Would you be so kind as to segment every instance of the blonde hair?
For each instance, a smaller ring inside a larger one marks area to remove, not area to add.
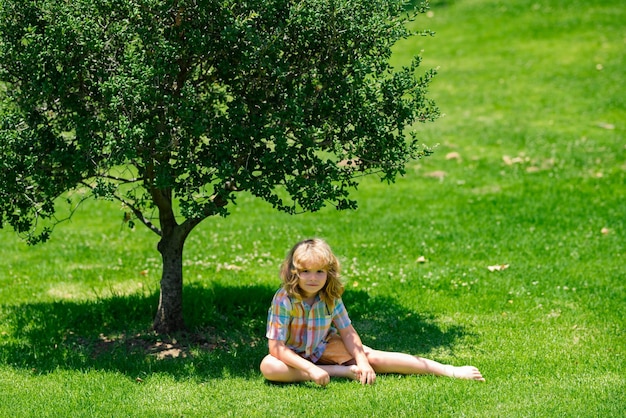
[[[334,307],[334,301],[343,294],[344,286],[340,279],[340,265],[339,261],[332,251],[329,245],[322,239],[315,238],[305,240],[298,243],[291,249],[282,265],[280,273],[284,288],[290,296],[295,297],[302,298],[298,274],[303,270],[303,266],[312,263],[322,266],[327,272],[327,279],[325,285],[319,293],[321,299],[330,307]]]

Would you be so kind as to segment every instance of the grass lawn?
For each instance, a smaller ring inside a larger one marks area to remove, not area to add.
[[[415,24],[436,31],[435,38],[414,38],[396,45],[394,64],[407,63],[412,55],[423,50],[425,68],[440,67],[430,93],[446,116],[432,124],[418,126],[424,143],[437,147],[434,155],[409,166],[406,176],[389,186],[373,178],[364,179],[357,193],[359,210],[287,216],[244,194],[228,218],[208,219],[191,234],[185,249],[185,317],[192,334],[164,338],[147,333],[157,305],[160,261],[155,236],[144,228],[126,229],[118,206],[108,202],[90,202],[54,231],[50,242],[30,249],[10,231],[0,229],[0,416],[331,416],[622,417],[626,411],[626,90],[626,9],[621,1],[438,0]],[[265,318],[272,295],[279,285],[277,268],[292,243],[309,236],[325,237],[342,260],[347,288],[344,300],[364,343],[376,348],[404,351],[456,365],[472,364],[482,369],[486,384],[425,376],[380,376],[375,386],[367,387],[339,378],[323,389],[312,384],[274,385],[263,381],[257,366],[266,353]]]

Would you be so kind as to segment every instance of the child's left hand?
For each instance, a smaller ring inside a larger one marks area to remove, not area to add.
[[[369,364],[361,366],[358,366],[360,375],[359,379],[362,385],[363,384],[374,384],[376,379],[376,374],[372,367]]]

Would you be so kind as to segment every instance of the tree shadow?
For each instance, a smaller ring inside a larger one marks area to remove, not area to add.
[[[455,341],[469,334],[462,325],[448,325],[444,328],[437,323],[437,318],[433,315],[408,309],[393,298],[384,296],[370,296],[367,292],[350,290],[343,298],[354,326],[364,343],[374,349],[389,351],[398,351],[418,355],[424,355],[434,350],[453,350]]]
[[[266,286],[224,286],[212,284],[207,287],[189,286],[185,287],[185,315],[188,327],[191,331],[168,336],[158,335],[148,331],[158,302],[158,294],[121,295],[89,301],[65,301],[49,303],[35,303],[0,307],[0,320],[6,330],[0,337],[0,364],[31,371],[36,374],[44,374],[59,370],[106,370],[120,373],[138,381],[154,373],[165,373],[177,379],[197,379],[201,381],[224,376],[259,377],[258,365],[267,352],[265,333],[267,310],[276,289]],[[351,290],[343,297],[350,315],[365,344],[378,349],[401,351],[418,354],[441,348],[451,349],[457,339],[466,334],[461,326],[454,326],[441,329],[434,318],[407,309],[390,297],[371,296],[362,291]]]

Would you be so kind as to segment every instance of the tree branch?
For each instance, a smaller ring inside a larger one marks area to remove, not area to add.
[[[141,210],[131,203],[114,193],[112,196],[113,198],[129,208],[138,220],[144,224],[149,229],[158,235],[158,236],[162,236],[162,231],[147,218],[144,215]],[[93,186],[92,186],[84,181],[79,182],[93,191]]]
[[[99,176],[102,178],[108,179],[114,181],[115,181],[121,184],[128,184],[135,183],[141,180],[142,179],[136,178],[128,179],[104,174]]]
[[[159,236],[162,236],[162,231],[148,219],[145,217],[141,211],[133,205],[116,195],[113,195],[115,199],[121,202],[126,206],[131,209],[136,218],[140,220],[144,225]]]

